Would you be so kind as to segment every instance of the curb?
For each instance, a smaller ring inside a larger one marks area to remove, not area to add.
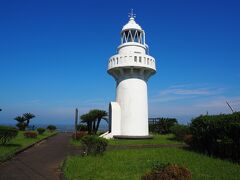
[[[0,163],[1,164],[2,164],[11,159],[15,156],[28,149],[45,140],[54,136],[58,134],[58,132],[55,133],[40,140],[30,145],[28,145],[28,146],[18,150],[11,155],[1,162]]]

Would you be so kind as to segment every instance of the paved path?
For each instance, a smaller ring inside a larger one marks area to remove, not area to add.
[[[55,180],[60,179],[61,176],[59,166],[64,159],[65,159],[67,155],[79,154],[81,153],[79,148],[76,148],[70,145],[69,141],[71,137],[71,134],[65,133],[60,133],[52,137],[47,140],[41,142],[33,147],[22,152],[9,161],[6,162],[0,165],[0,180]]]

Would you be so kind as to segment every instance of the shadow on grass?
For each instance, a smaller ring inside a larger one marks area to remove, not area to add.
[[[167,137],[167,140],[173,141],[177,142],[176,141],[180,143],[184,143],[185,142],[178,139],[175,137]]]
[[[192,152],[208,157],[215,159],[218,159],[231,162],[231,163],[235,163],[240,165],[240,162],[233,161],[232,159],[228,158],[221,157],[216,155],[210,154],[209,154],[206,152],[201,151],[193,148],[190,146],[186,146],[184,147],[180,147],[180,149],[190,152]]]
[[[21,147],[21,145],[19,144],[7,144],[3,145],[0,145],[0,147]]]

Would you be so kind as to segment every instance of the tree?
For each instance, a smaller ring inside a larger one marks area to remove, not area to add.
[[[149,129],[150,127],[150,131],[161,134],[164,134],[171,133],[170,128],[175,125],[178,124],[176,119],[174,118],[156,118],[157,120],[154,124],[150,124]]]
[[[21,116],[18,116],[13,119],[16,120],[18,123],[15,125],[20,129],[18,130],[23,130],[24,131],[27,126],[27,124],[25,122],[26,118],[25,120],[25,117]]]
[[[35,115],[30,113],[26,113],[24,114],[23,115],[24,119],[25,118],[27,126],[29,125],[30,120],[34,118],[35,116]]]
[[[20,129],[18,130],[25,130],[26,128],[27,127],[28,127],[30,120],[35,117],[35,115],[30,113],[26,113],[21,116],[18,116],[14,118],[17,122],[18,122],[16,126]]]
[[[87,123],[88,133],[89,134],[91,134],[93,130],[92,123],[94,120],[94,118],[91,114],[87,113],[88,114],[84,114],[80,116],[80,120],[81,118],[82,122]]]
[[[105,116],[107,116],[107,112],[103,110],[102,110],[94,109],[96,110],[92,110],[88,113],[92,113],[95,118],[95,122],[97,121],[97,125],[96,123],[93,124],[95,125],[94,130],[94,134],[96,134],[99,128],[100,123],[102,118]]]
[[[102,118],[107,115],[107,112],[103,110],[93,109],[95,110],[90,110],[87,114],[83,114],[80,118],[82,121],[83,122],[87,123],[88,131],[89,134],[93,133],[96,134],[99,128],[100,123]]]

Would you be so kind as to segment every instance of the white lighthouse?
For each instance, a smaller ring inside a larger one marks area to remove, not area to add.
[[[148,106],[147,83],[148,79],[156,72],[155,59],[148,54],[148,47],[145,40],[145,33],[141,26],[136,23],[134,14],[131,11],[129,22],[123,26],[121,33],[121,44],[118,46],[117,51],[118,53],[110,58],[108,64],[108,73],[113,76],[116,82],[116,102],[111,102],[109,106],[109,133],[105,138],[149,138],[148,119]]]

